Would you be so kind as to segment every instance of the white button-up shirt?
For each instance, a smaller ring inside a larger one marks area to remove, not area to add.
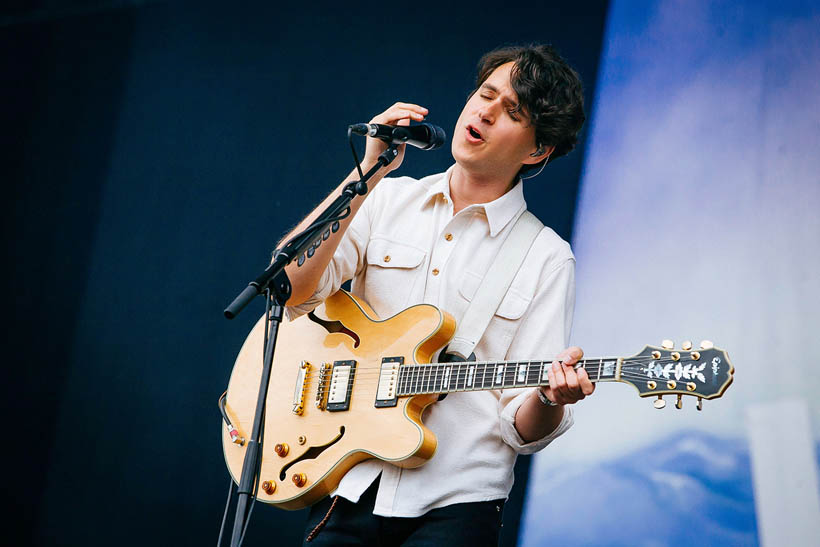
[[[352,292],[366,301],[381,318],[389,317],[412,305],[426,302],[450,313],[458,320],[463,316],[481,281],[516,220],[526,209],[521,181],[501,197],[489,203],[470,205],[454,215],[449,185],[451,170],[419,180],[408,177],[383,179],[369,195],[348,228],[314,295],[303,304],[286,309],[290,320],[311,310],[352,278]],[[427,408],[422,419],[438,438],[438,447],[431,460],[419,468],[405,469],[374,459],[359,463],[344,476],[335,494],[355,502],[381,472],[374,513],[381,516],[416,517],[432,509],[456,503],[486,501],[507,498],[512,486],[516,453],[533,453],[543,448],[573,425],[571,406],[564,407],[564,417],[555,431],[541,439],[525,444],[514,426],[515,412],[534,388],[455,392]],[[550,360],[568,345],[574,302],[574,258],[568,244],[550,229],[543,227],[474,352],[478,360]]]

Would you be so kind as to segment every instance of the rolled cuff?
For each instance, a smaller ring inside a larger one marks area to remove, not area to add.
[[[526,398],[531,394],[533,390],[525,390],[506,405],[500,416],[500,422],[502,438],[517,454],[532,454],[541,450],[569,429],[574,423],[573,413],[571,405],[565,405],[562,419],[556,429],[544,437],[528,443],[523,440],[515,427],[515,416],[517,411]]]
[[[285,307],[285,316],[288,321],[292,321],[301,316],[312,311],[328,297],[333,293],[334,285],[332,275],[331,268],[326,268],[322,274],[318,283],[316,291],[304,302],[298,305]]]

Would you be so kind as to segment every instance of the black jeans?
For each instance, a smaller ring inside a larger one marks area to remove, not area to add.
[[[304,547],[362,545],[377,547],[400,546],[494,547],[498,546],[504,500],[455,504],[432,510],[417,518],[383,517],[372,514],[379,482],[377,478],[356,504],[342,498],[336,498],[335,505],[325,524],[315,531],[327,514],[335,500],[329,497],[312,506],[305,533]]]

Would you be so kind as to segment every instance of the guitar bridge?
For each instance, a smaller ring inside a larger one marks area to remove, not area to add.
[[[307,383],[306,378],[311,366],[307,361],[302,361],[298,372],[294,392],[292,412],[298,415],[302,415],[304,411],[304,406]]]
[[[326,362],[321,365],[319,373],[317,390],[315,403],[317,408],[321,410],[325,410],[327,402],[327,396],[330,377],[328,373],[332,368],[332,364]]]

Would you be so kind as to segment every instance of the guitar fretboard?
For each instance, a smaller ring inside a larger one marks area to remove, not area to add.
[[[465,362],[403,365],[399,371],[397,395],[402,396],[431,393],[446,393],[460,391],[473,391],[497,389],[544,386],[549,385],[548,371],[551,366],[551,361],[497,361],[493,362]],[[582,359],[574,368],[584,368],[593,382],[617,380],[620,372],[620,358]]]

